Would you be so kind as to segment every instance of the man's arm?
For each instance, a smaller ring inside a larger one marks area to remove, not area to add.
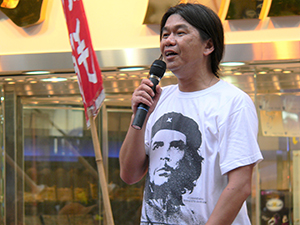
[[[231,225],[241,208],[244,202],[251,193],[251,185],[252,173],[254,165],[255,164],[251,164],[246,166],[240,167],[229,172],[228,173],[228,184],[222,193],[209,219],[205,225]]]
[[[147,171],[148,167],[148,158],[145,152],[144,139],[145,128],[143,126],[142,130],[136,130],[130,126],[127,133],[122,145],[119,156],[120,168],[120,176],[123,181],[129,184],[135,183],[142,179]],[[131,123],[133,122],[134,114],[131,119]]]
[[[132,96],[132,107],[133,113],[130,124],[132,124],[137,108],[139,103],[144,103],[150,107],[147,116],[145,120],[144,125],[141,130],[136,130],[130,126],[127,133],[122,145],[119,156],[120,170],[120,176],[123,181],[129,184],[135,183],[142,179],[147,171],[148,167],[148,158],[145,151],[145,145],[144,141],[145,131],[146,124],[150,114],[154,109],[160,96],[161,92],[161,88],[158,84],[156,87],[156,95],[151,88],[152,84],[153,85],[151,81],[145,78],[141,83],[141,84],[134,92]]]

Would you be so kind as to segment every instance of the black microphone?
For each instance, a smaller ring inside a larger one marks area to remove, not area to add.
[[[160,60],[155,60],[152,65],[151,65],[149,74],[150,74],[149,78],[152,83],[153,83],[152,90],[155,92],[157,84],[158,84],[160,80],[163,76],[165,72],[166,68],[166,64],[164,61]],[[136,129],[139,130],[142,128],[143,124],[149,109],[149,106],[146,105],[142,103],[140,103],[137,108],[137,109],[133,122],[131,126]]]

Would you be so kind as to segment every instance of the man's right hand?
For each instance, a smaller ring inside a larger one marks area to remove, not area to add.
[[[135,90],[132,96],[131,102],[131,106],[133,111],[134,116],[135,115],[138,105],[141,103],[148,105],[150,107],[149,110],[148,114],[150,115],[153,111],[156,105],[161,94],[162,89],[161,88],[158,84],[156,87],[156,94],[152,89],[153,83],[148,79],[143,79],[141,82],[140,86]]]

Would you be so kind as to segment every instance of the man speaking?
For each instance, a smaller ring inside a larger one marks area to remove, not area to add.
[[[167,86],[163,88],[156,86],[156,94],[151,88],[153,84],[147,79],[143,80],[132,96],[133,119],[137,110],[137,106],[141,103],[150,107],[145,121],[145,126],[140,130],[135,129],[130,126],[120,151],[120,177],[129,184],[137,182],[147,174],[142,211],[141,224],[214,225],[250,225],[245,201],[251,192],[251,183],[253,167],[263,158],[257,142],[258,121],[254,104],[248,95],[236,87],[224,81],[219,78],[219,64],[222,58],[224,47],[224,33],[221,21],[212,10],[200,4],[191,4],[187,3],[171,7],[164,15],[161,22],[160,37],[160,50],[168,68],[177,78],[178,84]]]

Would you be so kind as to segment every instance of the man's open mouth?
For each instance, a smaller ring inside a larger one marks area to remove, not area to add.
[[[170,52],[166,52],[165,54],[168,58],[168,56],[177,55],[177,53],[175,52],[168,51]]]

